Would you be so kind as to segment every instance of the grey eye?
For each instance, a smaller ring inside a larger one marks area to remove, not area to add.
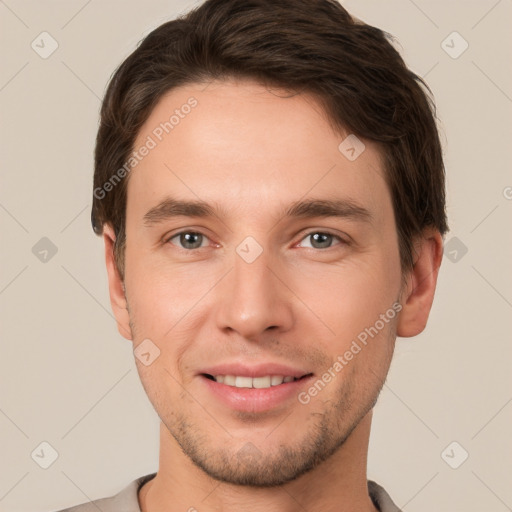
[[[311,242],[313,247],[317,248],[321,248],[330,247],[332,244],[333,240],[333,236],[329,234],[323,233],[315,233],[309,236],[311,236]]]
[[[317,249],[330,248],[333,244],[333,242],[336,237],[332,234],[320,232],[316,232],[308,234],[302,241],[300,245],[303,247],[309,247]],[[309,245],[306,241],[308,240],[309,240]]]
[[[185,249],[196,249],[202,247],[204,242],[208,240],[205,236],[200,233],[194,232],[183,232],[177,234],[168,240],[174,244],[180,246]]]

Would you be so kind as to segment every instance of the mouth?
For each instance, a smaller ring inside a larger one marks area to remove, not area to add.
[[[258,413],[267,413],[279,411],[292,406],[298,395],[308,384],[313,378],[313,373],[306,368],[275,361],[270,361],[248,364],[244,361],[228,361],[207,367],[202,367],[197,373],[201,388],[212,403],[217,403],[231,411]]]
[[[301,380],[311,376],[313,373],[306,374],[300,377],[296,377],[289,375],[268,375],[256,377],[231,375],[212,375],[203,373],[202,376],[218,383],[237,388],[243,388],[266,389]]]

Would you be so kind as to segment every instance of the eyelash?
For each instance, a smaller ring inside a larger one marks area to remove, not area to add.
[[[303,235],[305,236],[300,239],[299,243],[315,234],[327,235],[335,239],[340,243],[325,248],[305,247],[309,249],[314,249],[318,250],[323,251],[330,249],[338,245],[347,245],[350,243],[346,240],[345,240],[340,236],[335,234],[328,231],[313,230]],[[209,240],[208,236],[198,231],[189,230],[187,231],[183,231],[176,233],[169,237],[165,238],[165,243],[170,243],[176,246],[180,249],[189,252],[200,249],[204,249],[206,247],[200,247],[193,249],[189,249],[182,247],[178,246],[170,241],[171,240],[182,235],[187,234],[191,234],[200,235],[204,237]]]
[[[309,249],[324,250],[331,249],[339,245],[347,245],[348,242],[339,236],[335,234],[328,231],[313,230],[304,235],[301,239],[300,242],[315,234],[326,235],[332,237],[333,240],[336,240],[340,243],[329,246],[325,248],[306,247]]]

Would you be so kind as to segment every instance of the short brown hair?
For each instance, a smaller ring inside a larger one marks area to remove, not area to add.
[[[123,179],[106,193],[103,187],[126,164],[140,129],[161,97],[172,89],[185,84],[220,79],[250,79],[264,85],[310,94],[319,100],[333,127],[379,143],[385,165],[386,177],[392,199],[397,228],[402,269],[411,269],[413,240],[427,227],[434,227],[443,235],[448,229],[445,208],[445,179],[441,145],[435,119],[435,107],[428,88],[422,79],[409,70],[393,45],[391,36],[379,29],[355,20],[336,0],[207,0],[198,8],[153,30],[114,73],[102,104],[100,124],[96,141],[92,221],[95,232],[101,235],[104,223],[110,223],[116,235],[115,254],[120,275],[124,276],[124,259],[127,173],[122,173]]]

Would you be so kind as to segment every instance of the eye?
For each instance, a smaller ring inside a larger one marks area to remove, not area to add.
[[[175,245],[184,249],[197,249],[208,245],[208,238],[201,233],[195,232],[189,231],[191,232],[182,232],[172,236],[168,241]]]
[[[307,236],[303,238],[299,244],[300,247],[308,247],[316,249],[323,249],[330,248],[336,240],[340,243],[343,243],[343,240],[339,237],[335,235],[329,233],[323,232],[310,232]],[[309,239],[309,243],[304,241],[308,241]]]

